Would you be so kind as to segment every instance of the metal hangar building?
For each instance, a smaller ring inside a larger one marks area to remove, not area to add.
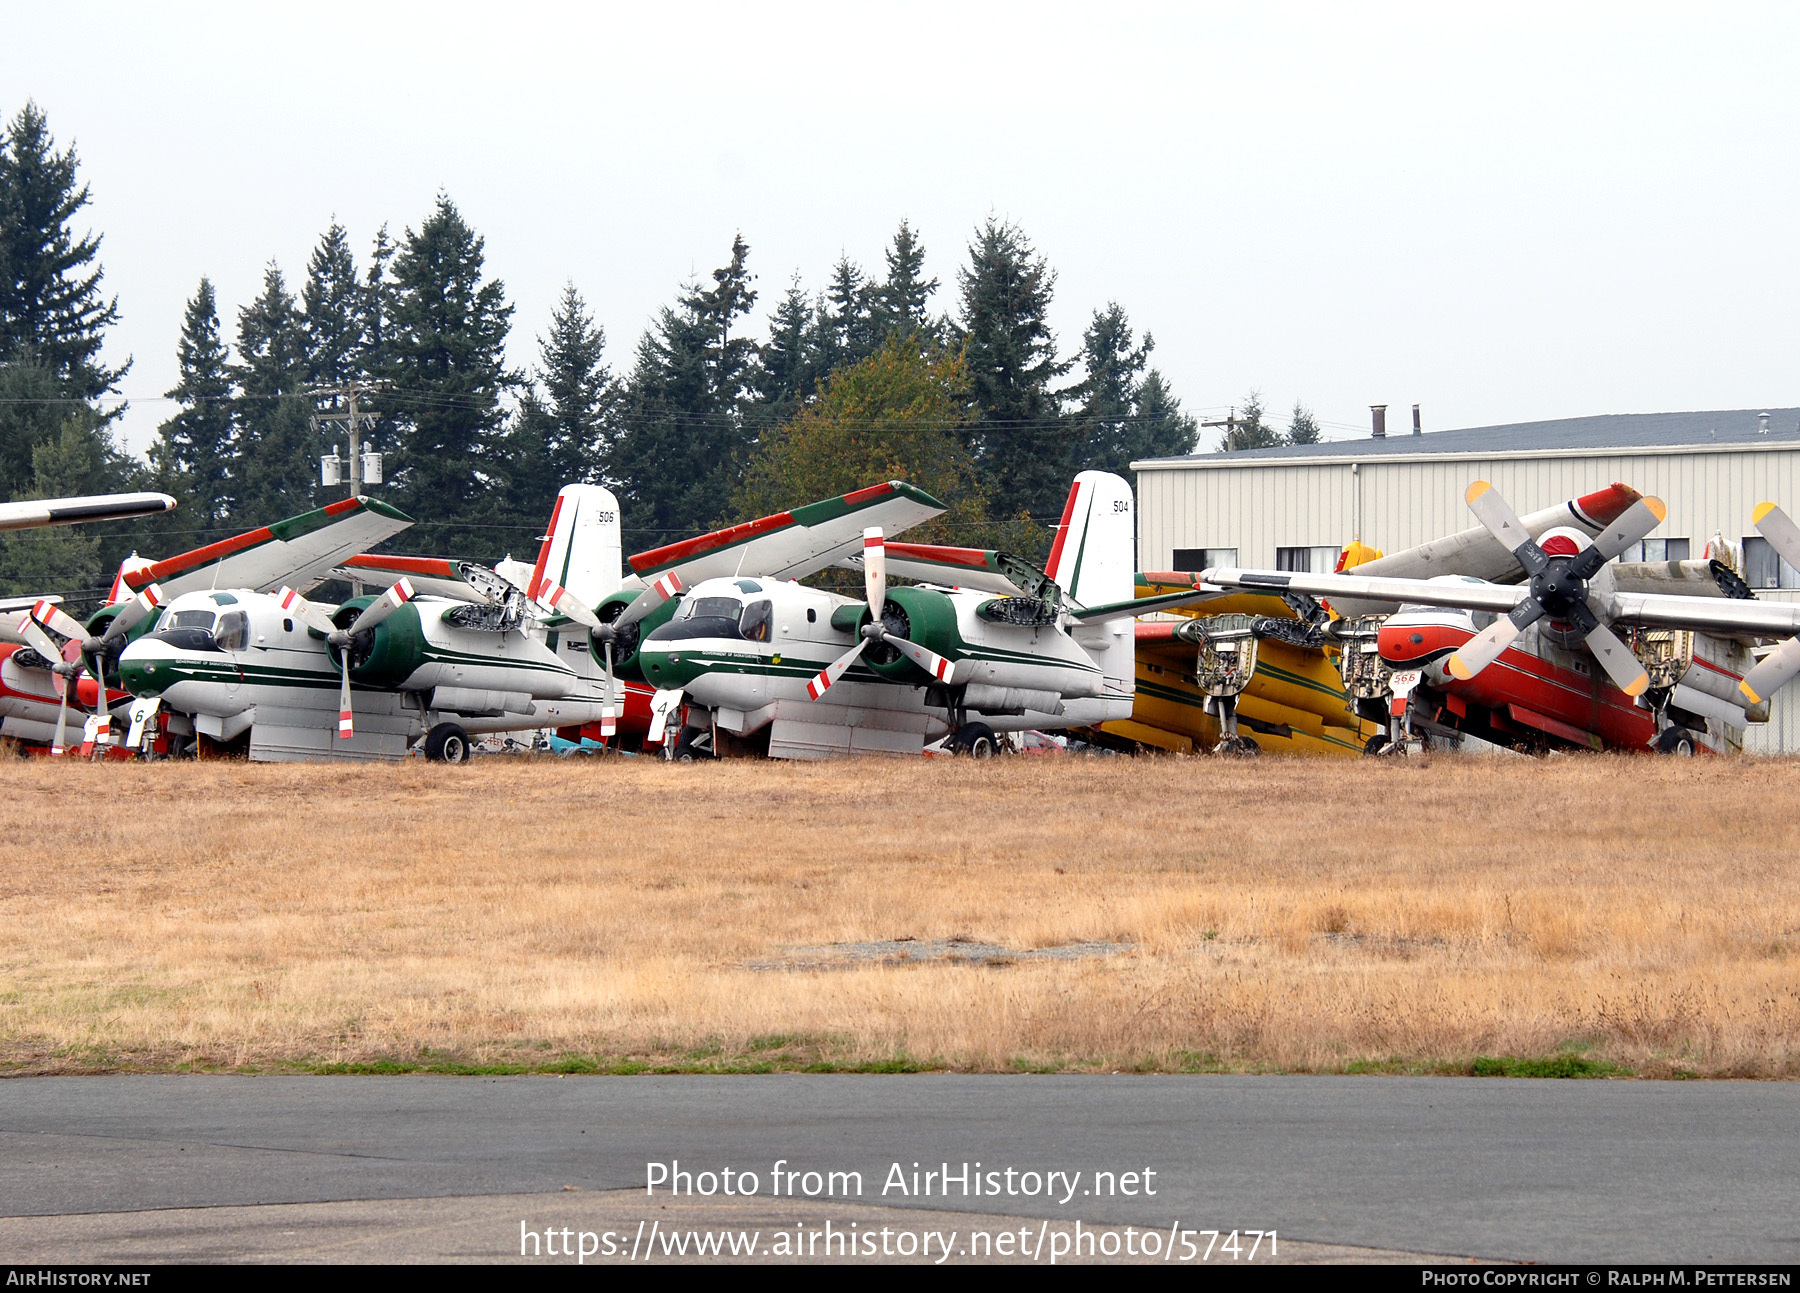
[[[1138,484],[1139,564],[1144,569],[1197,570],[1216,565],[1315,571],[1332,569],[1343,546],[1354,539],[1391,553],[1477,524],[1463,500],[1469,482],[1488,479],[1522,513],[1620,482],[1666,501],[1668,518],[1630,560],[1698,559],[1716,535],[1740,547],[1745,577],[1760,599],[1800,601],[1800,573],[1776,556],[1750,523],[1754,506],[1769,499],[1800,516],[1800,408],[1612,415],[1419,433],[1385,435],[1383,406],[1377,406],[1371,438],[1134,461]],[[1771,721],[1746,729],[1745,749],[1765,753],[1800,753],[1800,702],[1791,686],[1775,696]]]

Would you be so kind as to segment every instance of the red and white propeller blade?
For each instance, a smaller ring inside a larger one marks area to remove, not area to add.
[[[866,598],[870,609],[871,622],[879,624],[886,598],[886,573],[884,533],[881,527],[868,527],[863,532],[863,556]]]
[[[599,627],[601,622],[593,610],[563,586],[547,581],[540,590],[538,600],[550,609],[587,628],[591,629]]]
[[[614,628],[621,629],[640,620],[658,608],[666,601],[684,591],[686,587],[675,572],[669,571],[651,583],[612,623]]]
[[[864,637],[853,647],[831,663],[807,684],[808,695],[814,700],[818,700],[841,678],[844,673],[863,653],[872,639]]]
[[[350,649],[347,643],[340,650],[342,673],[340,696],[340,711],[338,723],[338,735],[340,739],[351,739],[354,735],[353,711],[349,673],[349,663]]]
[[[935,679],[947,685],[954,683],[955,663],[911,641],[890,635],[884,635],[883,641],[911,659]]]
[[[346,641],[360,633],[375,627],[415,596],[413,587],[408,579],[402,578],[366,607],[349,627],[342,632]]]
[[[33,605],[29,613],[30,618],[37,623],[64,638],[79,641],[85,640],[87,634],[84,626],[53,603],[46,600],[40,600]]]
[[[335,631],[335,626],[323,607],[308,600],[292,588],[283,586],[275,595],[283,613],[295,616],[310,627],[328,636]]]

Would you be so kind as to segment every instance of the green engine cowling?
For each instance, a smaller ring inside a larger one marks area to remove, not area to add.
[[[667,599],[642,619],[624,629],[614,645],[613,666],[616,677],[626,680],[646,682],[640,666],[639,645],[645,636],[674,617],[683,599],[680,595]],[[603,599],[594,609],[596,615],[604,624],[613,622],[642,595],[642,590],[630,589],[617,591]],[[590,635],[588,641],[590,655],[601,668],[605,667],[604,648]]]
[[[883,610],[883,623],[891,634],[907,639],[953,661],[959,659],[966,644],[958,629],[954,602],[941,591],[914,586],[889,587]],[[894,681],[918,683],[931,681],[930,676],[913,661],[892,648],[878,643],[864,652],[863,660],[876,674]],[[851,604],[837,608],[830,618],[833,627],[845,632],[857,633],[870,619],[868,606]]]
[[[357,682],[377,686],[395,686],[418,670],[426,661],[426,640],[420,620],[419,606],[409,601],[391,613],[371,631],[360,634],[351,644],[351,678]],[[364,596],[343,603],[333,615],[333,623],[346,629],[376,597]],[[339,648],[330,648],[333,664],[339,665]]]

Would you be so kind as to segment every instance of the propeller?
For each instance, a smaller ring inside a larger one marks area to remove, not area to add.
[[[79,649],[97,683],[95,745],[99,746],[110,739],[111,713],[106,697],[106,676],[108,665],[123,649],[126,639],[133,630],[163,604],[164,598],[159,586],[152,583],[125,602],[116,613],[104,633],[98,636],[84,636]]]
[[[34,609],[20,617],[17,627],[20,633],[34,650],[50,664],[53,684],[59,698],[58,722],[51,750],[53,758],[65,754],[67,717],[72,674],[80,670],[79,648],[72,639],[59,646],[36,618]]]
[[[863,564],[866,596],[870,611],[870,621],[861,627],[858,644],[831,663],[808,683],[808,694],[814,700],[820,700],[872,643],[885,643],[913,661],[939,681],[949,684],[953,681],[954,663],[909,640],[890,634],[881,618],[886,599],[885,543],[881,527],[871,527],[864,530]]]
[[[647,616],[685,588],[675,571],[667,571],[636,598],[612,622],[601,622],[594,612],[565,588],[547,579],[538,589],[537,598],[541,603],[587,627],[592,640],[601,644],[604,658],[604,696],[601,718],[602,742],[609,742],[616,733],[618,717],[615,702],[614,647],[623,631]]]
[[[323,613],[290,589],[282,589],[283,608],[293,606],[310,625],[325,631],[328,644],[339,649],[341,671],[340,709],[338,731],[339,739],[351,739],[354,735],[353,712],[350,681],[351,644],[358,634],[372,630],[416,595],[409,580],[403,577],[363,609],[348,628],[340,629],[331,626],[328,618],[321,627],[308,617],[310,612]]]
[[[1662,501],[1648,497],[1637,500],[1584,549],[1572,555],[1546,552],[1529,534],[1510,505],[1489,482],[1476,481],[1464,496],[1472,511],[1493,536],[1507,548],[1530,578],[1530,596],[1450,656],[1445,664],[1452,676],[1467,681],[1498,658],[1526,627],[1547,616],[1572,623],[1613,681],[1629,696],[1638,696],[1648,688],[1649,677],[1630,649],[1597,616],[1589,604],[1587,584],[1605,564],[1652,531],[1667,515]]]
[[[1750,670],[1740,684],[1740,689],[1752,703],[1758,703],[1771,695],[1800,671],[1800,638],[1789,638]],[[1800,527],[1776,504],[1764,501],[1753,512],[1753,524],[1782,559],[1792,566],[1800,567]]]

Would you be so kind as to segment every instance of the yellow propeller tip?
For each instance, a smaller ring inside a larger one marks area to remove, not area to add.
[[[1748,698],[1752,704],[1760,704],[1762,699],[1759,695],[1750,688],[1747,683],[1741,681],[1739,688],[1742,693]]]
[[[1625,694],[1634,698],[1642,694],[1647,690],[1649,682],[1647,674],[1640,674],[1633,682],[1624,688]]]
[[[1665,520],[1667,515],[1667,507],[1663,501],[1655,497],[1647,497],[1642,500],[1646,506],[1656,518],[1659,523]]]
[[[1482,495],[1493,487],[1489,482],[1479,480],[1472,483],[1468,488],[1465,494],[1466,503],[1472,504]]]
[[[1764,501],[1756,506],[1752,514],[1753,524],[1760,524],[1770,512],[1777,510],[1777,505],[1769,501]]]
[[[1446,666],[1451,675],[1460,680],[1470,680],[1474,675],[1462,659],[1459,654],[1453,654],[1446,660]]]

